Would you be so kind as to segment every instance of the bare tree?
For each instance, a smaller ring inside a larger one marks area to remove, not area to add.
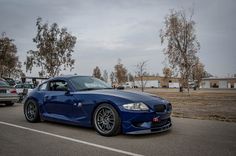
[[[130,73],[128,73],[128,81],[133,82],[134,82],[134,76]]]
[[[103,76],[102,76],[104,81],[107,82],[108,82],[108,73],[105,69],[103,72]]]
[[[111,84],[113,85],[116,80],[115,77],[115,73],[113,72],[111,72],[110,76]]]
[[[164,81],[167,86],[169,81],[169,80],[172,76],[173,73],[171,69],[172,68],[166,67],[163,68]]]
[[[189,93],[189,86],[188,82],[191,72],[191,68],[193,67],[196,60],[197,59],[196,54],[199,49],[200,49],[200,45],[196,37],[195,30],[195,23],[192,18],[193,16],[193,9],[191,13],[191,14],[188,18],[185,12],[186,11],[178,11],[172,10],[170,14],[166,16],[165,21],[165,25],[160,34],[162,44],[166,42],[166,47],[164,50],[164,52],[167,57],[169,62],[172,67],[172,69],[176,70],[179,72],[182,79],[182,85],[186,85]]]
[[[93,76],[99,79],[101,79],[101,71],[99,67],[97,66],[96,66],[93,71]]]
[[[6,33],[2,33],[0,39],[0,77],[19,77],[22,72],[21,67],[21,63],[18,58],[17,54],[17,50],[16,46],[13,42],[15,41],[6,36]]]
[[[25,63],[26,67],[26,70],[31,72],[33,67],[34,66],[39,67],[42,69],[39,73],[40,76],[44,76],[44,75],[52,77],[59,75],[61,70],[65,70],[68,68],[72,71],[75,61],[72,57],[73,49],[76,43],[76,37],[71,35],[72,34],[68,33],[66,28],[62,28],[60,29],[57,23],[54,23],[50,26],[48,26],[48,23],[43,24],[41,18],[38,18],[36,24],[37,30],[37,34],[35,38],[33,38],[33,42],[36,43],[37,50],[30,50],[26,53],[28,54],[27,59]]]
[[[204,77],[202,78],[207,78],[214,77],[212,74],[206,71],[204,73]]]
[[[198,58],[196,62],[196,63],[192,69],[192,79],[196,81],[197,88],[198,86],[199,88],[202,78],[205,77],[206,72],[207,73],[204,68],[204,66],[199,60]]]
[[[118,83],[119,84],[121,84],[127,81],[127,69],[123,66],[125,65],[121,64],[121,59],[119,59],[118,62],[117,66],[116,64],[114,68],[115,70],[115,76]]]
[[[146,65],[147,67],[147,61],[142,61],[138,63],[137,62],[136,69],[136,75],[138,79],[140,82],[140,84],[142,92],[143,92],[147,82],[148,81],[144,80],[144,77],[147,76],[147,70]]]

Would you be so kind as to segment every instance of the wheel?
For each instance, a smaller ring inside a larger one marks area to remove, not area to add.
[[[93,116],[93,124],[95,128],[98,133],[104,136],[113,136],[119,134],[121,127],[121,121],[118,113],[112,105],[108,104],[100,104],[96,109]]]
[[[32,122],[38,122],[40,119],[38,107],[37,103],[33,100],[28,100],[24,105],[24,111],[25,119],[26,117],[27,121]]]
[[[15,104],[12,102],[8,102],[7,101],[6,106],[13,106]]]

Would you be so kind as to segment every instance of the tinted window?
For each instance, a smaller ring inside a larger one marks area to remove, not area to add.
[[[0,86],[3,87],[9,87],[9,84],[3,81],[0,81]]]
[[[43,83],[45,84],[42,84],[39,88],[40,91],[44,91],[47,90],[47,83]]]
[[[52,91],[67,91],[68,89],[68,87],[67,82],[63,81],[59,80],[61,81],[51,81],[49,84],[49,90]]]
[[[24,88],[28,88],[32,89],[33,87],[33,85],[31,84],[24,84]]]
[[[100,80],[96,78],[88,76],[76,76],[78,77],[74,77],[70,78],[71,81],[76,88],[77,91],[81,90],[85,90],[102,89],[106,89],[111,88],[111,86],[103,81]]]
[[[22,88],[22,85],[18,84],[20,85],[16,85],[15,88]]]

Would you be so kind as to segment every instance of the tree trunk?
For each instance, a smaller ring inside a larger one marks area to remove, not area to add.
[[[141,89],[143,93],[144,91],[144,86],[143,81],[143,77],[141,75]]]
[[[186,78],[187,84],[187,88],[188,94],[190,97],[189,88],[189,75],[187,75]]]

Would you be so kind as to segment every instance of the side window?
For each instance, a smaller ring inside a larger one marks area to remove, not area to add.
[[[68,90],[68,86],[66,81],[65,81],[59,80],[61,81],[51,81],[49,84],[49,90],[52,91],[67,91]]]
[[[47,83],[42,84],[39,88],[39,91],[46,91],[47,89]]]
[[[21,85],[16,85],[15,88],[21,88]]]

